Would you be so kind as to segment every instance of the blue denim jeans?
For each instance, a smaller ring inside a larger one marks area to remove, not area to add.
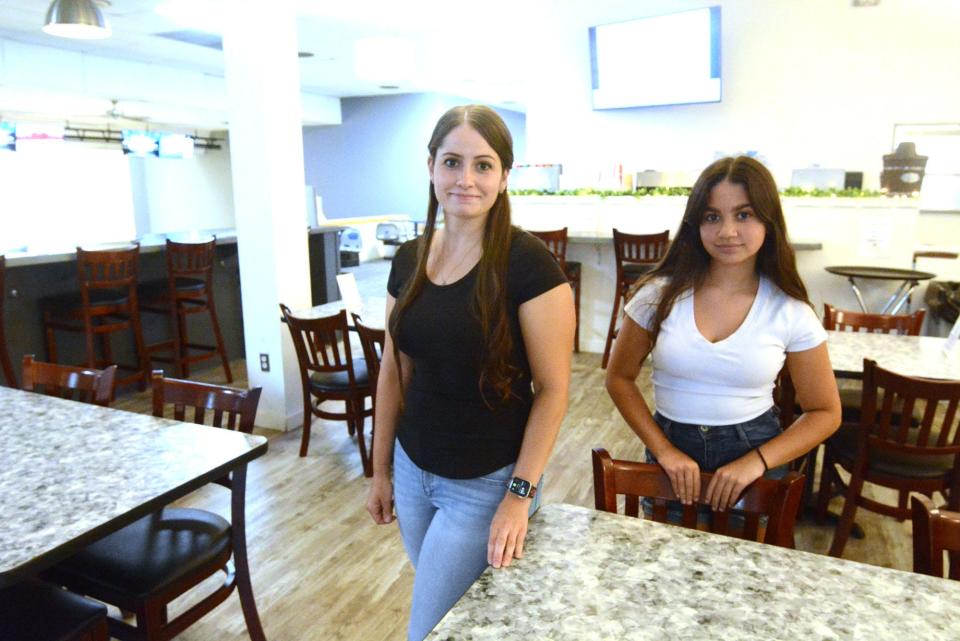
[[[749,451],[778,436],[782,431],[779,420],[779,409],[775,406],[762,414],[745,422],[731,425],[709,426],[682,423],[669,419],[658,412],[654,413],[654,419],[672,444],[695,461],[703,472],[713,472],[718,468],[741,457]],[[668,506],[667,521],[678,523],[682,520],[682,505],[678,502],[670,502]],[[786,475],[788,467],[784,465],[766,471],[764,477],[778,479]],[[698,511],[698,521],[704,522],[710,515],[709,507],[701,507]],[[641,499],[644,514],[648,516],[652,513],[652,502],[648,499]],[[657,463],[656,457],[647,449],[645,455],[646,463]]]
[[[504,497],[513,474],[514,463],[486,475],[471,479],[450,479],[424,471],[409,459],[399,442],[395,440],[394,457],[394,497],[397,516],[404,545],[415,571],[413,595],[408,632],[408,641],[421,641],[487,567],[487,545],[492,518]],[[538,508],[542,486],[542,478],[536,497],[531,503],[530,514]]]
[[[696,461],[702,471],[712,472],[726,464],[739,458],[751,450],[778,436],[781,432],[778,409],[774,406],[762,414],[746,422],[730,425],[708,426],[682,423],[669,419],[656,411],[654,418],[663,431],[666,437],[673,445]],[[786,466],[769,470],[766,476],[779,479],[786,474]],[[647,450],[646,461],[650,463],[657,463],[656,458]]]

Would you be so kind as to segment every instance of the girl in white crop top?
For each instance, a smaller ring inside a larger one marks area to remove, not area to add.
[[[649,459],[662,465],[682,503],[688,504],[701,495],[700,470],[716,472],[703,497],[714,509],[724,510],[735,502],[745,487],[771,469],[798,458],[831,435],[840,423],[840,401],[826,346],[826,335],[811,307],[788,241],[781,205],[773,177],[763,165],[748,157],[719,159],[703,171],[693,188],[678,233],[661,263],[643,279],[625,309],[625,316],[608,367],[605,386],[624,418],[646,445]],[[786,431],[760,427],[774,420],[772,393],[775,379],[785,361],[804,411]],[[635,382],[648,354],[652,354],[656,415],[652,415]],[[744,437],[750,427],[763,434]]]

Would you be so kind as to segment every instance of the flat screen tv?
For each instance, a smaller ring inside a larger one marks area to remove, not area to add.
[[[665,105],[716,102],[721,101],[720,24],[721,7],[716,6],[670,14],[648,17],[622,22],[597,26],[589,28],[593,108],[597,110]]]
[[[122,132],[122,147],[124,154],[138,157],[157,156],[159,151],[159,134],[155,132],[125,129]]]

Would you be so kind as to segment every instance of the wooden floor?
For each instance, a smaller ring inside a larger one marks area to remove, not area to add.
[[[362,476],[358,451],[344,424],[316,420],[307,458],[297,457],[300,430],[285,433],[261,432],[270,436],[269,453],[252,463],[248,483],[248,539],[254,589],[266,635],[272,641],[349,640],[371,641],[403,639],[413,577],[395,524],[376,527],[363,508],[368,481]],[[622,420],[605,392],[599,354],[580,354],[575,357],[570,408],[545,477],[543,498],[546,503],[563,502],[592,507],[591,447],[604,446],[617,458],[640,459],[644,448]],[[857,520],[869,534],[865,540],[850,540],[844,558],[908,570],[912,565],[910,525],[860,510]],[[238,599],[233,597],[178,638],[182,641],[247,641]],[[832,537],[831,528],[800,524],[796,535],[799,549],[824,554]],[[222,487],[207,487],[188,497],[185,503],[210,509],[229,517],[228,493]],[[146,394],[119,399],[115,407],[148,413],[150,403]],[[640,381],[649,395],[649,369],[643,370]],[[218,383],[219,368],[200,378]],[[234,362],[234,372],[244,373],[244,361]],[[839,509],[840,499],[835,499],[834,509]]]

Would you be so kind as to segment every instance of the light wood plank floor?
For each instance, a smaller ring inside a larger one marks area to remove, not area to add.
[[[273,641],[349,640],[370,641],[403,639],[413,577],[395,525],[375,526],[363,508],[368,482],[362,475],[355,441],[348,436],[344,423],[315,421],[308,457],[298,458],[299,430],[284,433],[262,432],[270,436],[269,453],[252,463],[248,483],[248,537],[254,588],[266,635]],[[604,389],[598,354],[580,354],[575,357],[570,408],[545,477],[544,501],[592,506],[591,447],[604,446],[617,458],[642,459],[643,447],[620,417]],[[850,540],[844,558],[908,570],[912,565],[910,525],[860,510],[857,520],[869,534],[865,540]],[[238,599],[233,597],[178,638],[184,641],[243,641],[247,638]],[[800,524],[797,535],[799,549],[825,554],[832,536],[832,528]],[[228,494],[222,487],[205,487],[184,501],[229,516]],[[142,394],[118,399],[117,408],[149,412],[148,395]],[[219,368],[197,377],[219,383]],[[649,369],[640,374],[642,385],[649,398]],[[234,372],[245,373],[243,360],[233,363]],[[831,507],[839,510],[840,498]]]

